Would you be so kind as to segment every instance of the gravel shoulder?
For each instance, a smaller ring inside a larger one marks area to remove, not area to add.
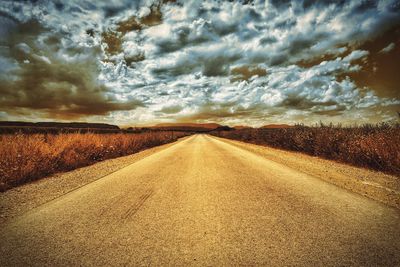
[[[333,184],[351,191],[400,209],[400,177],[395,176],[352,166],[299,153],[282,150],[243,142],[239,141],[213,137],[221,141],[255,153],[265,158],[314,176]],[[88,166],[67,172],[54,174],[50,176],[9,190],[0,194],[0,224],[21,214],[103,177],[130,165],[153,154],[163,150],[180,141],[175,142],[152,148],[127,156],[107,160]],[[186,137],[181,139],[182,140],[190,137]]]
[[[400,209],[400,177],[362,168],[356,167],[346,164],[307,155],[302,153],[282,150],[269,147],[246,143],[246,142],[214,137],[221,141],[241,148],[254,153],[268,159],[313,176],[338,186],[386,204],[393,207]]]
[[[5,192],[0,193],[0,224],[5,222],[32,209],[77,189],[130,165],[148,156],[156,153],[176,144],[178,141],[155,147],[130,155],[107,160],[83,167],[67,172],[58,173],[11,189]],[[181,140],[188,138],[188,136],[180,139]]]
[[[348,177],[367,176],[364,169],[353,169],[350,173],[344,170],[347,166],[297,154],[218,139],[208,135],[194,135],[171,144],[146,151],[118,166],[100,165],[74,171],[69,174],[85,178],[85,183],[78,182],[71,176],[74,186],[66,176],[63,186],[48,183],[49,190],[42,184],[38,193],[25,189],[25,194],[51,194],[52,198],[36,195],[42,203],[27,211],[28,204],[20,205],[19,201],[30,202],[22,196],[7,199],[9,207],[22,207],[26,210],[0,226],[0,266],[233,266],[400,266],[400,210],[325,181]],[[48,178],[56,183],[58,178]]]

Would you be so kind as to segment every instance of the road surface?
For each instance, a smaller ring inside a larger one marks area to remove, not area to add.
[[[0,230],[1,253],[0,266],[94,266],[171,265],[176,266],[197,265],[201,266],[240,265],[296,266],[374,266],[379,265],[400,266],[400,215],[399,210],[348,191],[304,173],[267,159],[220,139],[204,135],[194,135],[120,170],[38,207],[5,223]]]

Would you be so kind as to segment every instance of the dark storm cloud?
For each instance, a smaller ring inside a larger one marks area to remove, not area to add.
[[[191,30],[189,26],[184,26],[177,28],[171,33],[171,37],[167,39],[161,40],[157,43],[159,50],[160,54],[173,52],[178,51],[185,47],[189,45],[193,46],[194,45],[198,45],[205,42],[211,41],[216,36],[210,35],[205,35],[191,36]],[[203,27],[210,27],[207,24]]]
[[[173,27],[171,31],[169,36],[156,41],[160,54],[173,52],[178,51],[188,46],[192,47],[200,45],[204,43],[209,42],[216,41],[226,35],[233,33],[238,33],[239,21],[222,21],[217,19],[210,21],[204,19],[200,19],[194,24],[189,24],[176,27]],[[249,38],[251,34],[250,30],[249,32],[240,32],[243,38]]]
[[[346,0],[321,0],[317,1],[313,0],[304,0],[302,3],[303,8],[308,8],[317,6],[318,7],[323,7],[328,6],[333,4],[340,8],[341,7],[346,3]],[[360,0],[359,2],[361,2]]]
[[[264,124],[266,118],[291,122],[295,119],[318,120],[322,118],[341,118],[352,122],[371,115],[373,107],[382,107],[381,116],[373,115],[373,119],[387,119],[399,101],[396,57],[400,46],[396,30],[400,24],[399,2],[394,0],[380,1],[308,1],[262,1],[196,1],[121,0],[111,1],[40,1],[34,3],[27,1],[0,1],[0,104],[2,113],[41,112],[54,117],[106,115],[108,120],[151,120],[174,119],[207,121],[212,120],[229,123]]]
[[[326,106],[332,106],[337,104],[337,102],[332,100],[328,101],[313,101],[309,99],[301,97],[297,95],[287,95],[289,96],[278,105],[278,107],[283,107],[293,109],[293,108],[299,110],[308,110],[314,107],[316,107],[320,108]]]
[[[264,37],[259,40],[259,42],[261,45],[272,44],[277,42],[278,41],[276,37],[272,36],[266,36],[268,37]]]
[[[314,45],[323,40],[328,38],[330,34],[325,32],[319,32],[307,35],[303,35],[299,34],[299,35],[288,38],[288,45],[285,49],[286,52],[287,50],[287,55],[288,57],[293,56],[295,56],[309,49]],[[288,58],[287,61],[291,61]]]
[[[163,107],[160,111],[161,113],[170,114],[174,114],[180,112],[183,108],[182,106],[178,105],[171,105],[173,106],[169,106]]]
[[[292,2],[291,0],[271,0],[270,2],[273,6],[279,10],[280,9],[289,8]]]
[[[99,71],[96,58],[101,50],[97,48],[88,49],[76,47],[67,47],[63,52],[66,57],[78,57],[74,60],[67,60],[57,56],[56,52],[60,52],[60,36],[56,33],[46,35],[42,44],[38,43],[38,36],[49,31],[34,19],[29,21],[15,24],[14,28],[2,42],[3,46],[7,47],[6,52],[2,53],[3,58],[11,58],[16,61],[16,67],[6,75],[2,74],[0,78],[0,105],[2,109],[10,114],[25,112],[29,113],[29,110],[36,110],[45,113],[47,117],[68,118],[79,117],[85,115],[103,115],[116,110],[131,110],[144,105],[137,100],[118,101],[106,86],[100,83],[97,78]]]
[[[161,66],[154,69],[153,72],[160,77],[168,77],[173,76],[173,77],[192,73],[200,70],[203,75],[208,77],[219,76],[225,76],[229,74],[229,66],[234,62],[240,58],[240,55],[233,50],[229,51],[222,51],[217,47],[214,49],[201,49],[194,51],[190,52],[190,57],[187,57],[187,54],[181,54],[181,61],[179,59],[171,64],[166,64],[165,66]]]
[[[215,122],[224,123],[229,122],[237,125],[238,123],[246,121],[250,117],[257,120],[262,120],[267,117],[266,113],[268,113],[268,116],[277,115],[283,112],[273,111],[269,109],[263,104],[255,104],[246,108],[239,103],[231,102],[226,103],[222,105],[219,103],[207,102],[202,104],[201,104],[194,114],[180,116],[178,120],[182,122],[198,121],[211,122]]]
[[[230,72],[233,77],[231,80],[232,82],[237,81],[241,81],[246,80],[246,81],[255,76],[261,77],[267,75],[267,71],[264,69],[259,67],[245,66],[239,66],[241,67],[236,67],[231,69]]]
[[[97,74],[96,66],[90,61],[76,62],[72,63],[58,62],[54,61],[50,63],[39,58],[26,56],[31,63],[26,63],[13,73],[18,77],[18,81],[2,81],[0,88],[1,99],[0,104],[4,109],[11,113],[19,108],[38,110],[48,113],[50,117],[54,116],[61,117],[78,117],[82,115],[103,115],[111,111],[120,110],[130,110],[143,105],[143,104],[137,101],[117,101],[113,95],[107,95],[109,91],[105,86],[96,82]]]

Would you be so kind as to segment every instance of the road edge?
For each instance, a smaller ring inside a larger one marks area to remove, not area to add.
[[[296,170],[313,176],[342,188],[385,204],[395,208],[400,209],[400,191],[383,184],[381,180],[390,179],[392,183],[397,182],[400,188],[400,179],[395,176],[376,171],[366,169],[345,164],[330,160],[308,155],[302,153],[283,150],[275,148],[248,143],[241,141],[228,139],[209,135],[211,137],[253,153],[267,159],[287,166]],[[296,163],[292,161],[288,161],[277,155],[272,155],[273,153],[278,154],[295,156],[303,163]],[[316,164],[303,164],[311,162],[323,163],[329,166],[329,171],[322,172],[318,170]]]
[[[127,167],[137,162],[162,151],[192,137],[191,135],[180,138],[173,142],[146,149],[130,155],[105,160],[69,171],[56,173],[40,179],[10,189],[4,192],[0,192],[0,226],[9,220],[47,203],[81,188],[89,184],[106,177],[111,174]]]

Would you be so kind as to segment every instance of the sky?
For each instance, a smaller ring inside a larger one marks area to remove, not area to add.
[[[37,121],[77,121],[100,122],[134,126],[171,122],[214,122],[232,126],[237,125],[259,126],[272,123],[298,123],[311,124],[319,121],[348,124],[398,121],[400,109],[400,2],[396,0],[366,1],[256,0],[239,1],[191,0],[183,1],[141,0],[89,1],[85,0],[51,1],[18,1],[0,0],[0,120]]]

